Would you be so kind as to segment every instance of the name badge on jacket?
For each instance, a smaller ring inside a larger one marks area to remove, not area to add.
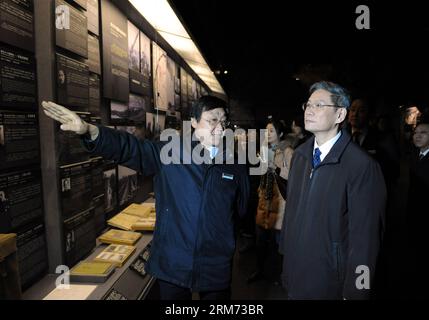
[[[222,179],[232,180],[234,179],[234,175],[233,174],[223,173],[222,174]]]

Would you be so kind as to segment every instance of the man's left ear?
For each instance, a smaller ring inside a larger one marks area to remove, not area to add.
[[[340,113],[339,111],[337,118],[336,123],[341,123],[346,119],[347,113],[347,109],[345,108],[341,108],[339,109]]]
[[[197,120],[193,117],[191,117],[191,125],[195,130],[197,128],[197,124],[198,124]]]

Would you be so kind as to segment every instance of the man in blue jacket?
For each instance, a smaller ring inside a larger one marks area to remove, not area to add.
[[[351,136],[342,128],[350,103],[350,99],[346,91],[338,85],[330,82],[318,82],[311,87],[309,100],[303,106],[306,130],[315,135],[296,149],[292,159],[288,182],[286,207],[281,236],[280,250],[284,257],[282,278],[290,299],[366,299],[370,297],[383,230],[385,211],[386,191],[384,179],[379,164],[361,148],[351,140]]]
[[[75,132],[83,136],[83,142],[89,152],[117,162],[145,175],[153,175],[156,202],[157,220],[152,245],[151,255],[146,270],[159,280],[161,299],[192,299],[192,292],[199,292],[201,299],[230,299],[230,289],[232,262],[235,246],[233,222],[233,214],[245,215],[249,193],[248,175],[245,165],[226,164],[232,155],[228,150],[220,147],[227,118],[227,105],[223,100],[209,96],[203,96],[193,105],[191,123],[197,141],[171,152],[181,160],[191,158],[190,162],[164,164],[161,149],[168,143],[162,142],[142,141],[128,133],[86,123],[73,112],[52,102],[42,102],[46,115],[62,123],[61,129]],[[189,156],[196,151],[204,159],[203,164]]]

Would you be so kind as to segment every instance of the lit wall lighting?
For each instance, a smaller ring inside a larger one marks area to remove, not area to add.
[[[169,44],[186,62],[190,67],[211,90],[225,96],[225,92],[215,76],[213,72],[209,67],[207,63],[195,44],[171,7],[167,0],[128,0],[139,12]]]

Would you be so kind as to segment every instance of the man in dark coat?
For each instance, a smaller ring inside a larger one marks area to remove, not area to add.
[[[382,172],[378,163],[352,141],[350,135],[344,130],[339,129],[346,117],[350,101],[349,96],[343,88],[330,82],[318,82],[310,88],[310,98],[303,106],[305,113],[305,129],[315,135],[296,149],[292,160],[288,183],[286,207],[281,236],[280,251],[284,256],[282,279],[290,299],[364,299],[369,297],[383,230],[386,190]]]
[[[224,101],[214,97],[203,96],[193,106],[191,123],[197,139],[188,145],[184,140],[179,148],[171,148],[171,159],[180,158],[180,163],[167,164],[164,160],[166,142],[153,142],[139,139],[125,132],[119,132],[109,128],[89,124],[81,120],[76,114],[65,108],[50,102],[42,104],[46,115],[62,123],[61,129],[73,131],[83,136],[84,145],[91,152],[140,172],[145,175],[153,175],[157,218],[150,257],[146,268],[147,272],[159,279],[161,299],[192,299],[192,292],[199,292],[201,299],[226,299],[230,297],[230,288],[232,261],[235,248],[234,230],[232,221],[234,213],[245,214],[249,193],[249,186],[246,165],[226,164],[232,154],[225,149],[219,148],[222,138],[227,117],[227,107]],[[194,156],[195,152],[203,156],[204,163],[196,163]]]
[[[429,281],[427,275],[427,267],[425,253],[428,249],[427,230],[429,221],[428,212],[428,203],[427,198],[429,194],[429,123],[428,119],[424,119],[417,124],[413,134],[413,143],[417,149],[412,156],[410,162],[410,174],[407,213],[407,217],[409,249],[411,257],[409,272],[409,276],[407,280],[410,285],[409,296],[416,298],[429,298]]]

